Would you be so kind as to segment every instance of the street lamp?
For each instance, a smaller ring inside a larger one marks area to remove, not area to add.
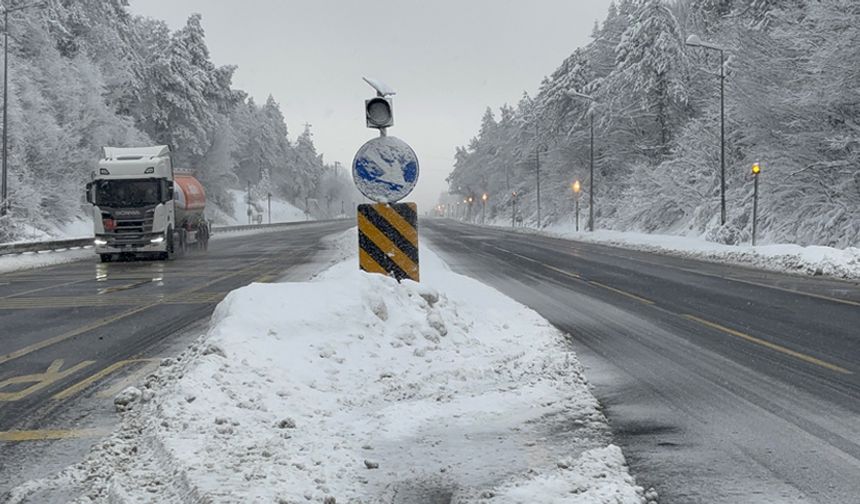
[[[720,123],[721,169],[720,176],[721,180],[720,185],[721,211],[721,225],[725,225],[726,219],[726,206],[725,191],[726,187],[725,176],[725,49],[721,47],[707,42],[703,42],[699,36],[693,34],[687,38],[686,45],[693,47],[700,47],[704,49],[718,51],[720,55]]]
[[[8,14],[35,7],[45,7],[46,3],[41,3],[26,4],[11,8],[4,7],[0,6],[2,10],[4,19],[4,79],[3,86],[2,153],[2,181],[0,181],[0,217],[5,216],[9,208],[8,199],[7,174],[8,138],[8,45],[9,24],[8,19]]]
[[[517,198],[518,194],[515,190],[513,193],[512,191],[512,228],[515,227],[516,209],[517,202]]]
[[[572,189],[574,193],[575,197],[575,215],[576,231],[579,232],[579,196],[581,189],[581,185],[579,180],[577,178],[572,185]]]
[[[485,192],[482,196],[482,224],[485,224],[485,208],[488,197],[488,196]]]
[[[536,198],[537,220],[537,229],[541,228],[541,205],[540,194],[541,196],[540,187],[540,162],[539,151],[540,153],[539,137],[537,120],[535,118],[535,149],[536,171]]]
[[[589,227],[589,231],[594,232],[594,217],[593,213],[594,205],[594,189],[595,185],[594,178],[594,112],[592,107],[589,111],[590,139],[590,147],[589,190],[589,217],[588,221]],[[592,96],[572,90],[568,90],[567,94],[572,97],[584,99],[588,100],[594,103],[598,102],[596,98]]]
[[[761,172],[761,168],[760,163],[757,162],[752,165],[752,172],[754,179],[754,202],[753,206],[752,229],[752,246],[756,246],[757,218],[758,189],[759,185],[759,176]]]

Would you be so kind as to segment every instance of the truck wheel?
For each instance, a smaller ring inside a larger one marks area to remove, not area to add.
[[[187,232],[184,228],[179,230],[178,237],[178,248],[177,248],[179,255],[183,255],[187,252],[188,248],[188,237]]]
[[[103,263],[107,263],[112,262],[112,255],[110,254],[99,254],[100,260]]]
[[[166,235],[167,240],[166,251],[161,253],[162,260],[170,260],[174,258],[175,252],[175,240],[173,228],[168,228]]]
[[[200,250],[208,250],[209,230],[208,226],[203,225],[199,227],[198,234],[198,241]]]

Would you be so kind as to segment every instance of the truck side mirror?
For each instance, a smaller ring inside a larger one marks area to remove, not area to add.
[[[94,204],[92,190],[93,186],[92,182],[90,182],[86,184],[86,199],[87,203]]]
[[[166,186],[164,202],[166,202],[174,199],[174,182],[172,181],[167,181]]]

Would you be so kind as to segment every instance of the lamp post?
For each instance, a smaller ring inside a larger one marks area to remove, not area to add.
[[[589,188],[589,217],[588,219],[589,231],[594,232],[594,194],[595,190],[594,171],[595,152],[594,151],[594,113],[593,108],[589,108],[590,147]],[[598,102],[596,98],[592,96],[572,90],[568,90],[567,94],[572,97],[585,99],[594,103]]]
[[[37,7],[44,7],[45,3],[34,3],[32,4],[26,4],[11,8],[1,7],[3,14],[4,23],[3,27],[4,33],[4,71],[3,94],[2,145],[2,181],[0,181],[0,217],[7,215],[9,206],[8,202],[7,169],[8,147],[8,49],[9,23],[8,18],[9,14],[30,8]]]
[[[485,192],[482,196],[482,224],[485,224],[485,209],[488,196]]]
[[[579,196],[581,189],[581,185],[579,180],[577,178],[572,185],[572,189],[574,193],[575,203],[575,228],[578,233],[579,231]]]
[[[271,192],[267,193],[268,219],[268,223],[270,224],[272,223],[271,202]],[[342,205],[343,207],[343,203],[342,201]]]
[[[757,218],[757,206],[758,198],[759,176],[761,169],[760,163],[757,162],[752,165],[752,172],[754,180],[754,198],[753,205],[752,228],[752,246],[756,246]]]
[[[699,36],[693,34],[687,38],[686,45],[693,47],[700,47],[707,50],[719,51],[720,57],[720,71],[719,75],[720,83],[720,151],[721,149],[720,161],[721,165],[720,172],[721,225],[725,225],[726,219],[726,206],[725,191],[726,187],[725,176],[725,76],[725,49],[719,46],[709,43],[703,42]]]
[[[516,210],[517,202],[517,192],[515,191],[513,192],[512,193],[512,228],[515,227]]]
[[[540,177],[540,159],[539,155],[540,149],[538,135],[538,127],[536,119],[535,122],[535,150],[536,172],[536,196],[537,218],[537,228],[541,229],[541,222]]]
[[[248,223],[250,226],[251,222],[252,211],[251,206],[251,183],[249,180],[247,183],[247,191],[246,195],[247,207],[246,213],[248,218]]]

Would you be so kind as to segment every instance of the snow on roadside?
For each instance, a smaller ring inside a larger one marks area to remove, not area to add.
[[[426,246],[422,252],[422,283],[403,282],[356,271],[354,229],[339,239],[342,261],[306,283],[254,284],[230,293],[216,309],[209,332],[180,357],[166,361],[120,409],[128,408],[121,429],[98,445],[87,459],[52,479],[28,482],[15,490],[9,502],[35,502],[51,490],[75,488],[83,493],[77,502],[368,502],[431,502],[443,497],[453,503],[644,503],[644,493],[629,474],[620,450],[612,445],[608,425],[588,387],[580,364],[564,337],[536,313],[477,281],[452,273]]]
[[[248,211],[247,192],[229,188],[228,192],[233,200],[233,214],[228,214],[213,206],[207,212],[211,219],[219,225],[243,225],[248,224],[247,209]],[[288,202],[274,196],[271,201],[272,215],[272,223],[304,221],[308,218],[304,212]],[[262,215],[262,223],[268,223],[268,202],[264,199],[257,199],[252,202],[252,219]]]
[[[593,233],[572,230],[566,225],[548,227],[542,231],[519,227],[518,231],[540,234],[579,241],[595,243],[630,249],[722,263],[734,264],[771,271],[818,276],[822,275],[846,279],[860,279],[860,248],[852,247],[843,249],[821,246],[803,246],[791,244],[751,245],[732,246],[712,242],[699,238],[680,236],[604,230],[597,230]]]
[[[0,273],[5,273],[16,271],[38,268],[90,259],[96,257],[91,247],[83,248],[56,251],[33,252],[18,254],[9,254],[0,256]]]

